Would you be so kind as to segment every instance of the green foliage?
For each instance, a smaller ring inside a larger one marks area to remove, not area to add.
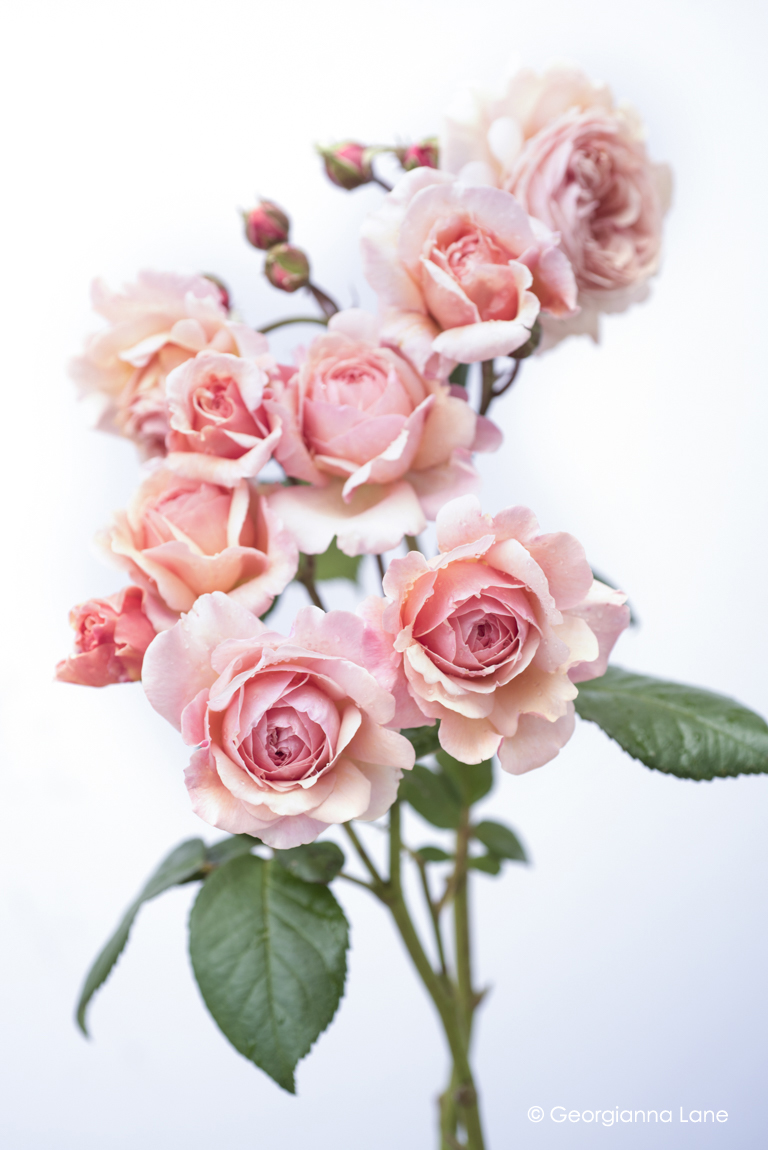
[[[198,838],[185,841],[178,846],[163,860],[124,915],[117,928],[95,960],[86,977],[78,1003],[76,1017],[81,1030],[87,1037],[86,1014],[91,998],[108,977],[128,940],[133,923],[139,910],[143,904],[174,886],[204,879],[209,872],[233,858],[250,852],[261,840],[247,835],[228,836],[208,847]]]
[[[342,552],[334,539],[327,550],[323,553],[315,557],[315,580],[320,581],[341,578],[346,579],[356,584],[359,582],[359,568],[363,556],[351,557]]]
[[[762,718],[736,701],[709,691],[628,672],[616,667],[609,667],[604,677],[579,684],[579,694],[575,703],[579,716],[597,724],[628,753],[649,767],[684,778],[702,780],[743,774],[768,772],[768,726]]]
[[[423,862],[428,863],[442,862],[450,860],[453,856],[448,853],[441,848],[429,845],[418,848],[417,853]]]
[[[133,923],[142,904],[154,898],[173,886],[189,881],[202,870],[206,862],[206,849],[202,839],[194,838],[181,843],[164,859],[127,910],[117,928],[95,960],[85,980],[78,1003],[76,1017],[80,1028],[87,1037],[86,1013],[92,996],[106,980],[127,942]]]
[[[426,726],[417,728],[403,729],[400,733],[410,741],[414,747],[417,761],[440,750],[439,735],[439,719],[433,727]]]
[[[473,827],[473,836],[485,846],[490,854],[501,860],[528,862],[525,850],[512,830],[503,824],[489,820],[484,820]]]
[[[477,802],[491,790],[493,785],[493,775],[492,758],[477,764],[463,764],[441,749],[436,756],[443,773],[449,777],[457,788],[465,805],[470,806]]]
[[[442,773],[435,772],[422,765],[417,763],[412,770],[405,773],[400,784],[399,797],[409,803],[425,820],[433,825],[445,829],[458,829],[461,821],[461,798],[459,792],[449,777]]]
[[[331,891],[323,884],[303,882],[274,862],[252,856],[236,858],[210,874],[199,893],[190,917],[190,958],[201,993],[216,1023],[235,1048],[291,1093],[295,1092],[294,1069],[333,1018],[344,990],[349,926]]]
[[[255,846],[262,845],[260,839],[244,834],[228,836],[211,845],[206,848],[206,865],[205,870],[228,862],[231,858],[250,853]],[[204,874],[193,876],[203,878]]]
[[[344,853],[338,845],[329,841],[312,843],[284,850],[275,850],[273,856],[276,862],[291,874],[307,883],[329,883],[342,869],[345,859]]]
[[[449,380],[450,383],[456,385],[466,388],[469,368],[470,364],[458,364],[450,375]]]
[[[467,863],[467,868],[477,870],[494,876],[499,874],[501,869],[502,863],[498,856],[488,852],[486,855],[468,858]]]

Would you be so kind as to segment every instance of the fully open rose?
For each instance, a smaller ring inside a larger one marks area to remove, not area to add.
[[[265,406],[283,432],[273,451],[288,475],[313,485],[277,488],[269,498],[306,553],[324,551],[335,534],[342,549],[353,555],[395,547],[405,534],[417,534],[447,500],[477,488],[480,482],[471,461],[471,451],[496,449],[502,438],[496,426],[472,410],[462,390],[460,398],[443,382],[425,380],[398,351],[380,344],[377,320],[355,308],[332,317],[328,333],[313,342],[301,367],[288,380],[273,379]]]
[[[109,322],[107,328],[89,338],[83,355],[71,362],[71,373],[82,389],[94,402],[100,427],[134,439],[146,454],[163,454],[169,428],[165,390],[166,377],[173,369],[205,349],[256,358],[268,353],[267,339],[246,326],[229,320],[218,285],[205,277],[143,271],[135,283],[115,293],[102,280],[95,280],[92,289],[93,308]]]
[[[511,192],[529,214],[559,233],[562,247],[571,262],[579,289],[580,317],[565,323],[545,322],[550,338],[573,331],[588,331],[596,337],[598,311],[618,311],[644,294],[645,281],[657,270],[660,259],[662,219],[670,201],[671,177],[667,166],[651,162],[646,151],[643,126],[636,113],[626,106],[616,107],[609,88],[594,84],[579,69],[558,67],[539,75],[527,70],[514,75],[500,99],[472,96],[468,107],[448,118],[441,147],[441,166],[456,174],[483,179]]]
[[[378,650],[376,640],[362,620],[347,612],[324,613],[310,606],[299,612],[290,638],[279,635],[223,594],[204,595],[179,623],[154,641],[145,658],[143,681],[150,704],[179,729],[188,745],[198,745],[185,776],[195,812],[207,822],[231,833],[249,833],[280,849],[313,841],[330,824],[379,818],[394,803],[402,770],[413,767],[414,751],[407,739],[385,727],[394,717],[395,701],[366,668],[370,649]]]
[[[99,538],[111,557],[129,572],[135,582],[157,596],[174,612],[188,611],[200,594],[222,590],[253,613],[262,614],[296,574],[298,562],[297,545],[267,504],[241,479],[234,488],[183,478],[161,467],[143,482],[127,511],[118,513],[111,528]]]
[[[422,372],[438,376],[449,370],[453,362],[471,363],[509,354],[526,343],[541,308],[557,316],[571,315],[576,305],[576,285],[568,260],[558,246],[558,236],[530,218],[510,193],[491,187],[468,186],[447,173],[421,167],[402,177],[379,210],[371,214],[362,227],[362,246],[366,276],[379,296],[383,312],[383,338],[401,348]]]
[[[417,551],[390,563],[383,589],[391,601],[381,616],[383,629],[393,637],[410,693],[426,717],[441,719],[439,736],[442,747],[462,762],[477,763],[497,753],[503,769],[517,775],[550,761],[571,736],[574,725],[575,682],[603,675],[611,648],[630,619],[624,595],[594,580],[580,544],[567,533],[540,535],[536,519],[528,509],[514,506],[493,518],[482,514],[477,499],[470,495],[447,504],[436,519],[440,554],[429,562]]]
[[[74,653],[56,666],[56,677],[59,681],[98,687],[140,680],[144,653],[158,631],[173,624],[173,616],[140,587],[129,586],[112,596],[101,599],[92,599],[72,609],[69,622],[75,631]]]
[[[217,352],[202,352],[170,373],[166,385],[170,429],[166,442],[169,453],[164,464],[179,475],[231,486],[241,479],[254,477],[269,460],[280,437],[280,427],[270,428],[269,418],[263,406],[264,388],[270,379],[263,368],[248,360]]]

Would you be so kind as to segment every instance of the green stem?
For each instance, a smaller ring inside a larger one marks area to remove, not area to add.
[[[474,1008],[474,993],[472,987],[471,955],[468,900],[468,882],[467,859],[470,833],[469,810],[465,806],[462,810],[461,822],[456,838],[456,853],[454,897],[454,916],[456,967],[460,1009],[468,1048],[470,1041]]]
[[[482,361],[482,383],[481,400],[479,408],[479,414],[485,415],[492,403],[494,398],[494,393],[495,373],[493,360]]]
[[[411,535],[405,535],[404,538],[409,551],[420,551],[419,537]]]
[[[344,829],[364,866],[368,871],[372,878],[374,883],[374,893],[380,896],[385,884],[382,878],[350,823],[343,823]]]
[[[291,317],[272,322],[257,329],[260,333],[265,334],[285,326],[295,324],[304,324],[308,323],[326,326],[328,321],[327,318],[323,318],[311,316],[300,316],[298,317]]]
[[[439,915],[436,905],[432,897],[425,863],[420,859],[417,853],[413,851],[413,857],[419,871],[422,887],[432,923],[436,946],[442,975],[447,977],[448,973]]]
[[[381,584],[383,590],[383,583],[386,572],[386,568],[385,568],[382,555],[377,553],[375,556],[377,566]]]
[[[417,971],[439,1014],[455,1067],[456,1085],[451,1091],[460,1109],[462,1121],[467,1135],[467,1150],[484,1150],[484,1141],[480,1119],[477,1094],[468,1056],[467,1038],[460,1011],[457,1007],[454,990],[449,980],[434,971],[425,953],[415,929],[402,892],[401,875],[400,803],[396,802],[390,810],[390,873],[386,900],[398,930]]]
[[[315,581],[316,561],[316,556],[303,554],[300,558],[300,563],[298,572],[296,576],[296,581],[301,583],[305,588],[313,604],[325,612],[326,608],[324,603],[318,592]]]

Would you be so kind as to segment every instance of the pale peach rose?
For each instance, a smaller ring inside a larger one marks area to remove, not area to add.
[[[300,368],[285,381],[273,378],[264,406],[283,432],[273,451],[287,474],[313,486],[280,487],[269,498],[305,553],[323,552],[335,534],[342,549],[352,555],[395,547],[405,534],[418,534],[446,501],[480,486],[471,461],[471,451],[496,449],[502,438],[496,426],[470,408],[464,391],[421,376],[400,352],[380,344],[377,320],[356,308],[334,315],[325,334],[312,343]]]
[[[558,246],[558,237],[540,223],[532,221],[514,197],[498,188],[470,185],[447,173],[421,167],[403,176],[381,206],[363,223],[362,246],[365,275],[378,295],[383,315],[382,339],[400,348],[424,374],[441,377],[448,373],[455,362],[470,363],[508,355],[526,343],[541,309],[558,316],[571,315],[576,305],[576,286],[568,260]]]
[[[92,307],[108,322],[107,328],[87,339],[84,354],[72,361],[70,370],[82,393],[90,397],[100,429],[112,431],[134,440],[146,455],[163,454],[168,427],[165,381],[170,371],[205,349],[256,358],[268,353],[266,338],[243,325],[229,320],[218,285],[203,277],[141,271],[136,282],[115,293],[101,279],[92,283]]]
[[[158,631],[173,624],[173,617],[142,588],[130,586],[107,598],[90,600],[73,608],[68,619],[75,632],[74,654],[57,664],[56,679],[63,682],[100,687],[115,683],[124,683],[140,679],[144,653]]]
[[[390,635],[411,695],[427,719],[441,719],[439,738],[444,749],[464,763],[477,763],[497,753],[503,769],[517,775],[550,761],[570,737],[574,727],[575,682],[603,675],[610,651],[630,618],[624,595],[594,580],[580,543],[565,533],[541,535],[534,515],[524,507],[509,508],[493,518],[482,514],[477,498],[468,495],[445,506],[437,517],[438,556],[428,562],[418,551],[390,562],[383,588],[390,601],[381,616],[381,628]]]
[[[597,338],[599,312],[621,310],[647,293],[646,281],[659,267],[662,221],[670,200],[671,180],[669,167],[651,162],[645,147],[643,125],[631,107],[617,107],[607,86],[593,84],[581,70],[557,66],[541,75],[525,70],[514,75],[501,98],[470,96],[468,106],[448,118],[440,148],[441,166],[450,172],[485,181],[510,191],[529,214],[559,234],[562,248],[570,261],[578,284],[581,313],[575,320],[555,321],[545,317],[544,325],[550,342],[559,335],[585,331]]]
[[[99,538],[111,559],[127,570],[136,583],[158,597],[173,612],[189,611],[199,595],[214,591],[224,592],[256,615],[264,613],[297,572],[298,554],[295,542],[265,501],[242,479],[232,488],[182,477],[160,467],[143,481],[127,511],[118,513],[111,528]]]
[[[270,427],[270,419],[263,405],[265,385],[270,381],[267,372],[255,363],[226,353],[202,352],[171,372],[167,379],[166,388],[170,427],[166,442],[168,453],[164,465],[177,474],[231,487],[242,479],[255,477],[271,457],[281,435],[279,426]]]
[[[227,832],[252,834],[279,850],[312,841],[332,824],[380,818],[394,802],[402,772],[414,766],[413,746],[396,731],[385,729],[394,716],[395,701],[367,669],[371,642],[377,650],[376,638],[361,619],[343,610],[326,614],[311,606],[299,611],[290,638],[277,634],[225,595],[204,595],[173,629],[157,637],[145,656],[143,682],[151,705],[180,731],[188,745],[198,745],[185,776],[194,811],[205,821]]]

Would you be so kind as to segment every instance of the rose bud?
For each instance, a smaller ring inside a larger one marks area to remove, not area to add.
[[[283,243],[288,240],[290,229],[290,219],[283,210],[273,202],[263,199],[255,208],[243,213],[246,238],[256,249],[267,250],[276,244]]]
[[[318,152],[323,158],[327,175],[334,184],[346,190],[352,190],[373,180],[372,159],[374,150],[352,141],[345,141],[328,147],[318,147]]]
[[[231,309],[231,299],[229,290],[224,282],[218,277],[212,273],[202,273],[202,277],[215,285],[218,290],[221,304],[228,313]]]
[[[280,243],[270,248],[267,254],[264,267],[264,273],[271,284],[280,290],[290,293],[308,285],[310,277],[310,268],[309,261],[306,255],[299,247],[286,243]]]
[[[398,149],[397,156],[403,168],[408,171],[421,167],[438,168],[438,147],[437,138],[431,136],[416,144],[412,144],[407,147]]]

